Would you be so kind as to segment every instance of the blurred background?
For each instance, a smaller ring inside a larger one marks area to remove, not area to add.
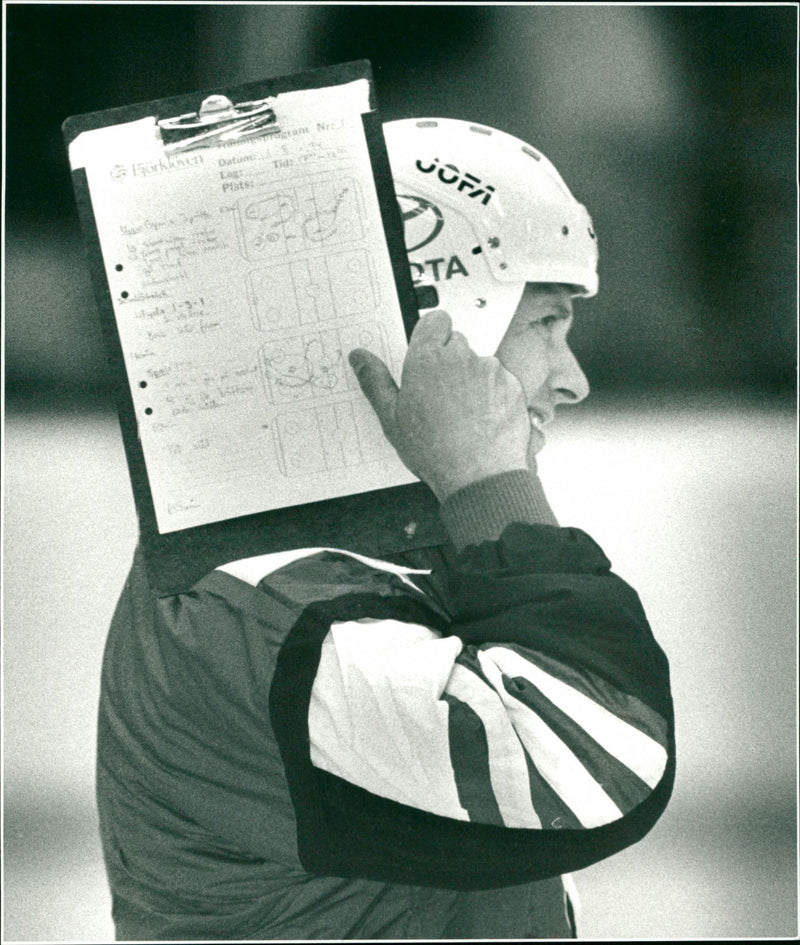
[[[94,727],[103,639],[136,541],[136,522],[59,125],[68,116],[360,58],[371,59],[383,118],[440,115],[493,125],[527,140],[550,158],[593,218],[600,244],[600,295],[578,305],[572,341],[594,391],[588,402],[565,414],[541,459],[542,478],[561,522],[588,530],[639,593],[671,662],[678,717],[679,772],[673,802],[653,832],[636,847],[575,876],[583,903],[582,938],[640,939],[794,937],[797,933],[797,478],[797,90],[797,5],[707,6],[212,4],[6,4],[4,618],[4,940],[109,941],[113,934],[93,803]]]

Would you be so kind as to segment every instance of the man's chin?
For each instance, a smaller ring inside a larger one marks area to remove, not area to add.
[[[535,473],[537,470],[537,457],[545,445],[544,436],[533,431],[529,441],[527,453],[527,461],[529,469]]]

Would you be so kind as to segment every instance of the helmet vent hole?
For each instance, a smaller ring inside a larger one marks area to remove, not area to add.
[[[430,120],[428,121],[420,121],[416,122],[416,127],[422,128],[429,127],[438,127],[438,122]]]
[[[484,127],[471,125],[469,130],[473,132],[486,135],[492,135],[492,130]]]
[[[522,151],[526,154],[534,158],[535,160],[540,161],[542,158],[541,154],[540,154],[532,148],[526,146],[522,146]]]
[[[565,225],[562,228],[562,234],[565,236],[569,235],[569,227]]]

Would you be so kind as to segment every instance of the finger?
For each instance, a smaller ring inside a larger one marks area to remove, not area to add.
[[[444,310],[433,310],[420,317],[413,331],[409,345],[409,349],[415,348],[422,345],[445,345],[449,341],[452,329],[451,317]]]
[[[392,423],[398,388],[388,369],[382,360],[368,350],[358,348],[351,351],[348,357],[362,391],[370,402],[384,430]]]
[[[458,331],[452,331],[450,337],[447,342],[448,349],[471,350],[467,339],[465,335]]]

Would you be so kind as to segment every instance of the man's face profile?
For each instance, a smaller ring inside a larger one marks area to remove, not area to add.
[[[568,335],[573,319],[572,291],[570,286],[552,283],[528,283],[510,324],[496,352],[496,356],[507,370],[519,380],[523,388],[531,424],[530,459],[544,447],[544,427],[553,420],[558,404],[577,404],[589,394],[589,384],[568,343]]]

